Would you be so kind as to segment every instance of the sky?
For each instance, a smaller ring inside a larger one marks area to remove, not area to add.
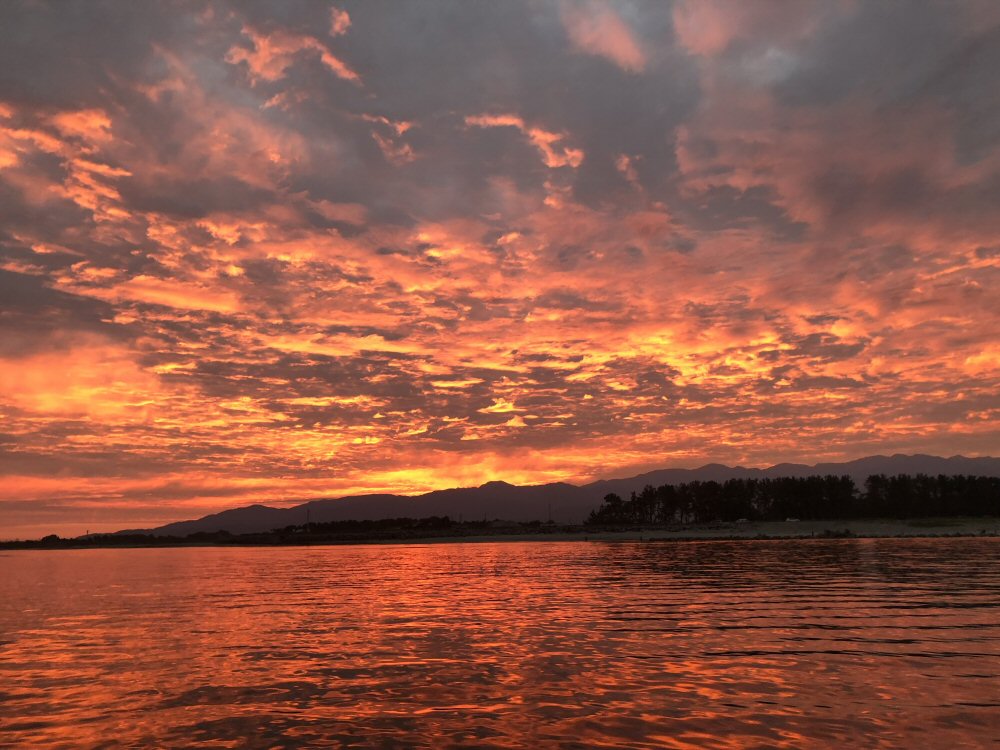
[[[257,501],[277,505],[365,492],[411,493],[500,479],[515,483],[572,482],[713,461],[744,465],[845,460],[876,453],[997,454],[1000,441],[1000,5],[992,1],[678,0],[671,2],[416,0],[409,2],[11,2],[0,3],[0,538],[146,527]]]

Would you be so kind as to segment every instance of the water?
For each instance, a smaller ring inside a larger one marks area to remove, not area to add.
[[[0,747],[299,747],[305,745],[361,747],[726,747],[1000,748],[1000,539],[941,539],[670,543],[503,543],[235,549],[209,548],[11,552],[0,554]]]

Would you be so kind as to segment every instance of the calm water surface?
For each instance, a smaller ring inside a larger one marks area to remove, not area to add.
[[[1000,747],[1000,539],[943,539],[669,543],[503,543],[248,549],[211,548],[10,552],[0,555],[0,747],[296,747],[306,745],[366,747],[881,747],[924,748]]]

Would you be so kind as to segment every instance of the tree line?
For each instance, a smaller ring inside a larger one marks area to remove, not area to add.
[[[762,521],[796,519],[910,518],[919,517],[1000,516],[1000,477],[919,474],[890,476],[874,475],[868,477],[860,490],[850,476],[821,476],[750,479],[731,479],[723,482],[699,481],[657,487],[649,486],[625,499],[614,493],[606,495],[601,506],[592,512],[586,523],[591,525],[702,523],[721,521]]]

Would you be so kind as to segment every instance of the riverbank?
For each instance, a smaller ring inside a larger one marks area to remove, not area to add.
[[[645,526],[611,527],[504,524],[497,523],[477,528],[471,528],[382,530],[364,533],[321,534],[308,532],[231,535],[225,533],[196,535],[189,537],[96,536],[87,538],[0,542],[0,549],[61,549],[217,546],[297,546],[351,544],[370,544],[587,541],[679,541],[762,539],[957,537],[1000,536],[1000,517],[968,518],[801,520],[697,524],[662,527]]]

